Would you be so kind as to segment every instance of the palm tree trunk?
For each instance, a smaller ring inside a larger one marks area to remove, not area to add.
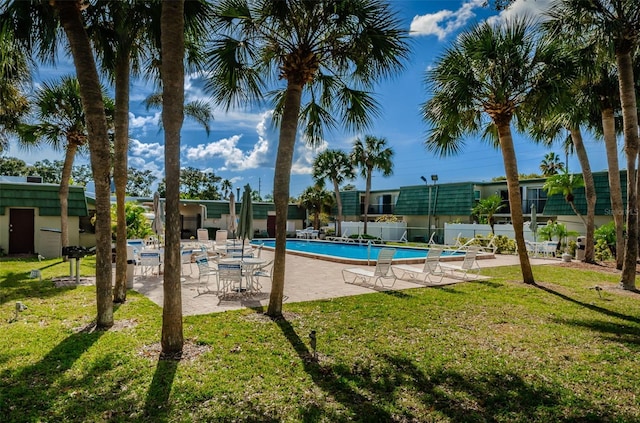
[[[342,198],[341,200],[339,185],[337,180],[333,179],[334,193],[336,197],[337,211],[338,209],[337,216],[336,236],[341,236],[342,231],[341,230],[341,226],[343,218],[342,211]]]
[[[90,42],[86,32],[77,2],[57,1],[55,5],[59,12],[59,18],[69,42],[80,87],[81,98],[88,130],[91,166],[95,185],[96,199],[96,295],[97,309],[96,326],[101,329],[110,328],[113,324],[111,245],[110,192],[110,171],[111,167],[110,148],[102,92]]]
[[[63,166],[59,191],[61,230],[61,244],[63,247],[69,245],[68,221],[68,205],[69,187],[73,164],[76,152],[77,152],[77,144],[67,138],[67,143],[64,163]]]
[[[163,94],[162,120],[165,133],[166,214],[165,250],[164,255],[164,298],[161,342],[163,354],[167,355],[181,352],[183,347],[182,303],[180,273],[181,268],[180,251],[180,214],[179,210],[180,190],[180,134],[184,116],[184,4],[184,0],[164,0],[162,4],[161,17],[161,46],[162,56],[161,73]]]
[[[635,290],[636,265],[638,256],[638,180],[636,174],[636,161],[638,157],[638,121],[632,62],[630,52],[616,52],[616,59],[619,75],[619,86],[623,118],[623,129],[625,141],[625,150],[627,161],[627,235],[625,247],[625,254],[620,284],[623,289],[630,290]]]
[[[364,212],[364,226],[363,233],[367,235],[368,213],[368,208],[370,200],[371,181],[373,168],[367,168],[366,185],[365,189]]]
[[[584,220],[586,231],[586,242],[585,257],[584,261],[587,263],[595,263],[595,243],[594,239],[595,221],[595,208],[597,199],[594,180],[591,169],[588,157],[581,133],[580,128],[572,128],[570,131],[576,154],[581,166],[583,178],[585,185],[585,191],[587,207],[587,214],[586,221]]]
[[[298,123],[302,90],[302,85],[289,81],[286,92],[279,139],[274,178],[274,199],[276,215],[276,242],[275,246],[272,287],[267,314],[273,318],[281,316],[284,287],[286,248],[286,231],[290,183],[290,173]]]
[[[505,169],[511,213],[511,218],[514,229],[519,260],[524,283],[529,284],[535,284],[535,283],[525,243],[523,227],[524,223],[521,198],[518,175],[517,162],[509,121],[505,122],[496,122]]]
[[[126,301],[127,257],[127,231],[125,205],[128,163],[129,91],[130,65],[129,52],[122,52],[116,64],[115,75],[115,116],[114,120],[115,134],[114,159],[114,178],[116,193],[116,211],[117,217],[116,240],[116,272],[114,294],[114,303],[122,303]]]
[[[612,108],[607,108],[602,110],[602,123],[608,166],[608,176],[610,191],[610,197],[611,211],[614,220],[616,233],[616,269],[621,270],[623,266],[624,254],[624,236],[623,232],[624,226],[624,216],[618,157],[618,148],[615,127],[614,113]]]

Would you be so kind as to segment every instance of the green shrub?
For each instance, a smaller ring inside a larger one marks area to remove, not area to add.
[[[596,240],[595,249],[595,259],[598,261],[604,261],[609,260],[613,258],[612,252],[609,245],[607,244],[606,240],[601,238]]]
[[[596,249],[599,241],[604,246],[606,246],[609,250],[609,254],[608,254],[610,258],[616,256],[616,235],[615,222],[611,221],[611,222],[601,226],[595,230],[594,235],[594,239],[596,243]]]

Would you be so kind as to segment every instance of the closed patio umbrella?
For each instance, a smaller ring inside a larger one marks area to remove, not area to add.
[[[163,233],[164,228],[163,221],[164,217],[162,208],[160,200],[160,196],[158,192],[155,192],[153,200],[153,207],[154,219],[152,223],[152,228],[158,239],[158,243]]]
[[[531,213],[530,230],[533,232],[534,242],[536,242],[537,228],[537,219],[536,206],[534,202],[531,206]]]
[[[236,237],[237,225],[236,221],[235,202],[235,197],[233,193],[231,193],[229,197],[229,220],[228,229],[234,239]]]
[[[251,195],[251,188],[248,183],[244,188],[240,213],[238,231],[238,237],[242,238],[242,248],[244,252],[244,243],[245,239],[251,240],[253,236],[253,211]]]

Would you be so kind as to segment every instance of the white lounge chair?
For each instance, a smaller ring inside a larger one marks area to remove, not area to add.
[[[347,283],[355,284],[358,283],[369,284],[372,280],[374,286],[379,282],[382,287],[390,287],[394,285],[397,278],[391,269],[391,263],[396,251],[396,248],[382,248],[379,253],[376,264],[375,270],[372,271],[368,269],[358,268],[348,268],[342,270],[343,280]],[[392,280],[391,285],[387,286],[384,285],[383,280]]]
[[[441,268],[446,271],[450,271],[452,277],[464,280],[468,280],[467,275],[470,273],[476,276],[472,279],[476,279],[479,277],[480,269],[476,259],[479,252],[479,247],[475,246],[469,246],[465,253],[462,265],[456,265],[448,262],[440,263]]]
[[[398,279],[405,279],[413,282],[426,284],[427,280],[431,283],[441,283],[445,273],[443,269],[441,268],[439,260],[443,249],[431,247],[428,251],[423,268],[421,269],[408,265],[392,265],[392,270]],[[432,275],[437,281],[432,280]]]

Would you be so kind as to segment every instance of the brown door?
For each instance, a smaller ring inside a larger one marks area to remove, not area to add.
[[[9,254],[33,254],[34,250],[34,209],[10,209],[9,230]]]
[[[276,229],[276,216],[274,215],[268,215],[267,218],[267,229],[268,235],[271,239],[275,237]]]

